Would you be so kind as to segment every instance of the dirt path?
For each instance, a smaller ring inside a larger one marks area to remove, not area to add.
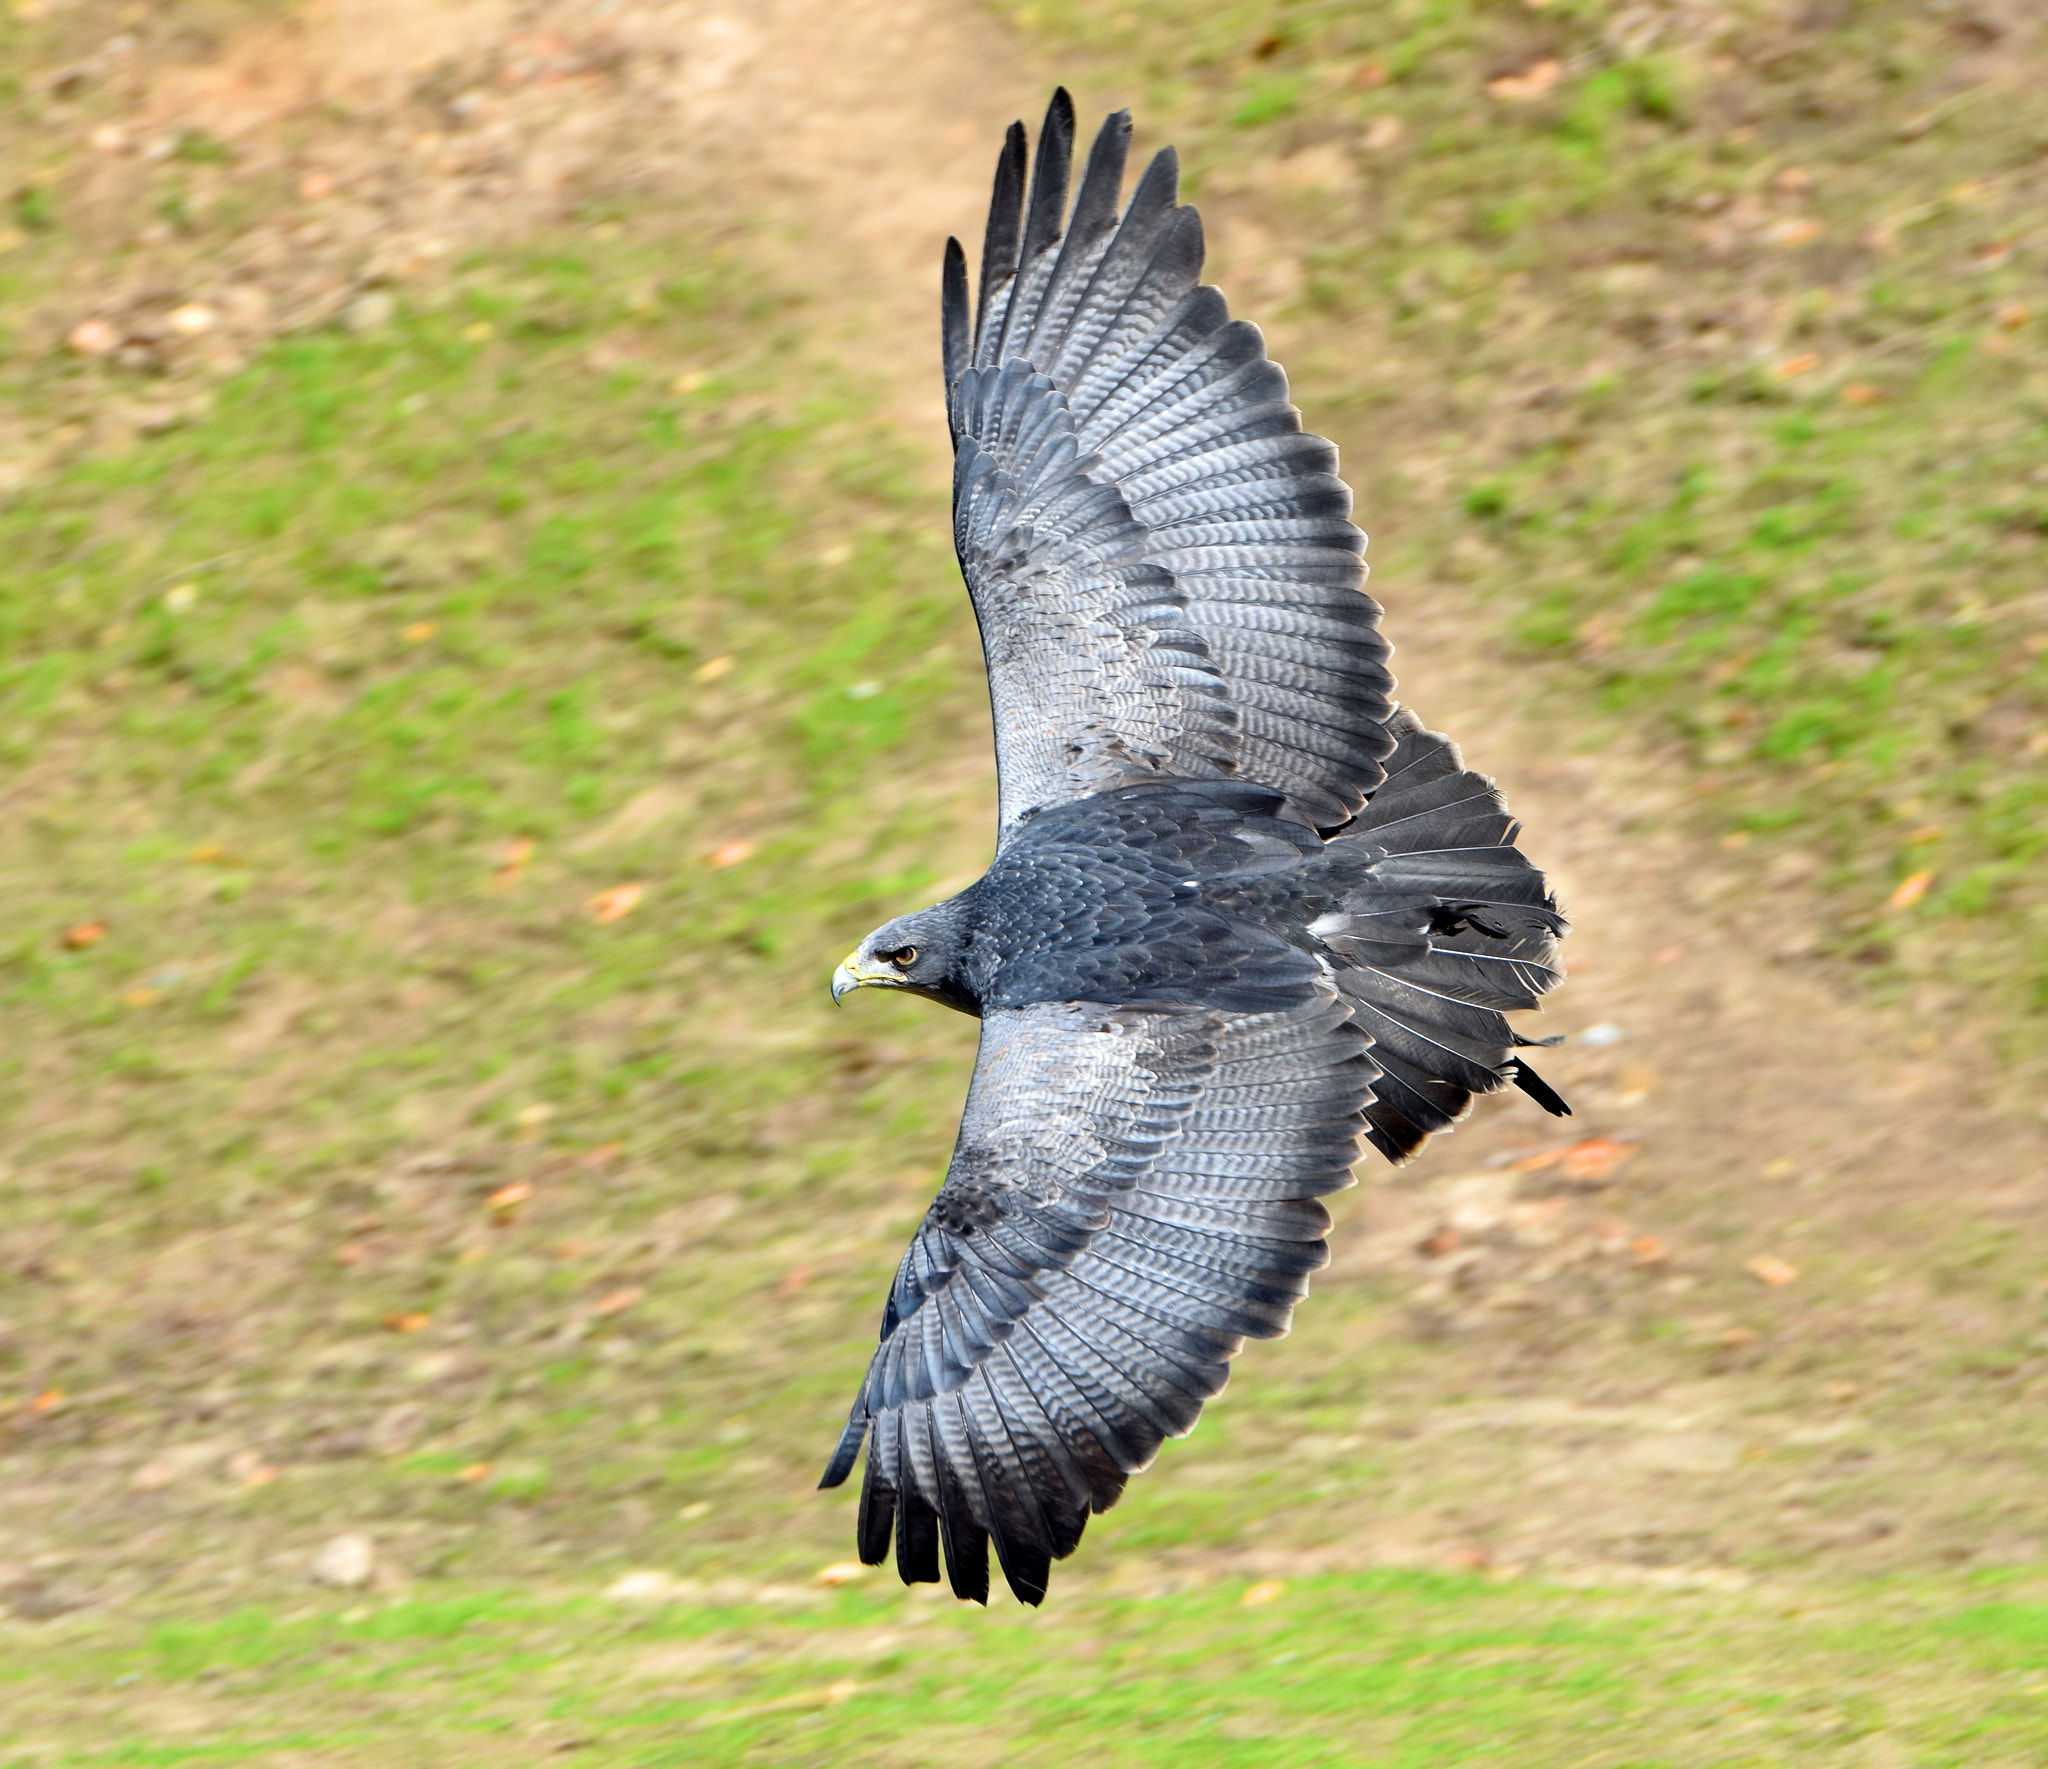
[[[1352,1193],[1335,1279],[1389,1281],[1407,1300],[1404,1329],[1444,1341],[1443,1389],[1497,1405],[1535,1394],[1546,1406],[1397,1452],[1413,1511],[1369,1552],[1470,1538],[1497,1557],[1612,1563],[1644,1530],[1694,1542],[1678,1558],[1830,1541],[1866,1562],[1999,1552],[2042,1523],[2031,1511],[1988,1533],[1967,1522],[2014,1484],[2005,1450],[1964,1450],[1946,1429],[1951,1365],[2016,1335],[2030,1298],[1973,1282],[1963,1242],[2009,1231],[2032,1249],[2048,1190],[2048,1140],[2041,1117],[1991,1111],[1992,1071],[1979,1051],[1922,1048],[1904,1016],[1878,1012],[1800,955],[1824,903],[1673,833],[1687,780],[1654,757],[1588,752],[1528,705],[1526,678],[1472,637],[1484,624],[1459,587],[1380,580],[1406,699],[1502,779],[1578,925],[1555,1027],[1608,1029],[1545,1065],[1580,1108],[1572,1130],[1620,1146],[1574,1163],[1539,1165],[1551,1127],[1510,1106],[1487,1113],[1397,1182]],[[302,26],[256,34],[150,88],[140,134],[201,127],[276,156],[302,182],[304,212],[253,232],[223,261],[181,269],[182,290],[268,289],[242,304],[251,332],[354,299],[368,277],[420,277],[467,240],[511,237],[605,186],[714,192],[804,286],[828,288],[817,337],[879,387],[941,476],[934,298],[941,239],[976,228],[1000,126],[1042,107],[1049,71],[975,9],[952,0],[755,0],[749,4],[509,4],[509,0],[331,0]],[[1672,1468],[1736,1469],[1761,1420],[1816,1418],[1887,1446],[1862,1505],[1874,1522],[1804,1516],[1795,1481],[1667,1490]],[[1669,1452],[1615,1457],[1602,1431],[1630,1418]],[[348,121],[281,130],[319,101],[350,106]],[[108,310],[163,282],[166,243]],[[1116,96],[1081,91],[1084,116]]]

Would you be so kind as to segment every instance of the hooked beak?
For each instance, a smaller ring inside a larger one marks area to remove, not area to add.
[[[841,1005],[846,995],[863,986],[902,987],[901,976],[891,967],[871,965],[863,966],[857,951],[851,954],[836,968],[831,981],[831,992],[835,1005]]]

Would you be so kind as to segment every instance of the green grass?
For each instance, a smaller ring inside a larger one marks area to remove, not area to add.
[[[1758,872],[1801,870],[1835,897],[1828,951],[1890,994],[1919,983],[1921,1005],[1992,1021],[2010,1055],[2038,1057],[2048,1032],[2048,521],[2048,323],[2027,241],[2042,223],[2036,120],[2000,95],[2036,77],[2036,49],[1896,0],[1832,9],[1722,8],[1689,20],[1566,1],[1537,10],[1479,0],[1389,0],[1373,7],[1140,0],[1113,8],[1050,0],[1005,9],[1099,85],[1132,98],[1152,139],[1178,143],[1230,264],[1233,219],[1256,211],[1293,269],[1238,307],[1281,331],[1302,404],[1342,442],[1393,619],[1436,580],[1469,583],[1554,693],[1556,718],[1580,731],[1648,736],[1699,773],[1695,829],[1748,842]],[[1556,62],[1555,84],[1516,99],[1487,86]],[[1922,870],[1932,886],[1904,908],[1889,898]]]
[[[280,340],[187,428],[42,481],[0,513],[13,568],[0,595],[0,734],[13,776],[0,965],[0,1223],[23,1276],[0,1337],[0,1386],[23,1403],[0,1430],[37,1467],[106,1447],[124,1462],[226,1403],[232,1432],[291,1476],[228,1507],[261,1531],[302,1532],[345,1490],[378,1513],[434,1515],[490,1562],[549,1518],[601,1517],[750,1493],[744,1413],[761,1401],[808,1461],[859,1360],[820,1295],[871,1296],[867,1268],[910,1224],[948,1141],[971,1025],[899,1010],[830,1020],[819,961],[979,858],[986,764],[954,786],[946,759],[982,742],[970,620],[904,448],[796,345],[798,316],[727,265],[605,239],[477,261],[384,332]],[[627,885],[643,894],[622,919],[598,920],[590,905]],[[466,1487],[450,1471],[483,1459],[493,1476]]]
[[[947,1154],[973,1028],[913,1002],[826,1003],[830,962],[879,920],[973,876],[989,841],[991,774],[972,626],[945,543],[942,482],[807,340],[826,323],[715,240],[745,235],[628,203],[415,284],[386,326],[282,337],[164,434],[82,442],[0,503],[0,1271],[0,1763],[439,1762],[762,1762],[2032,1764],[2048,1742],[2037,1469],[2038,1287],[2025,1240],[1967,1217],[1816,1254],[1791,1295],[1743,1278],[1734,1226],[1686,1257],[1688,1297],[1623,1261],[1560,1268],[1560,1305],[1437,1342],[1399,1273],[1332,1270],[1287,1346],[1255,1348],[1234,1388],[1090,1536],[1039,1614],[814,1579],[850,1551],[850,1497],[814,1492],[893,1264]],[[1957,52],[1899,7],[1866,6],[1829,39],[1599,49],[1600,7],[1432,4],[1353,10],[1211,6],[1033,9],[1179,139],[1222,243],[1248,218],[1301,246],[1270,313],[1305,404],[1346,443],[1389,602],[1469,589],[1573,743],[1645,733],[1697,767],[1700,827],[1768,866],[1796,847],[1839,903],[1837,948],[1884,984],[1951,976],[2026,1050],[2043,956],[2038,323],[2006,325],[2027,259],[1959,271],[1980,245],[2031,225],[2019,107],[1954,103],[1912,139]],[[136,392],[125,370],[11,346],[0,375],[26,412],[92,414]],[[9,299],[57,286],[74,224],[58,179],[0,269]],[[314,1551],[344,1529],[376,1539],[381,1582],[341,1595],[306,1582]],[[1767,226],[1811,210],[1827,231],[1802,247],[1701,236],[1751,197]],[[1710,1432],[1703,1470],[1627,1471],[1638,1440]],[[1569,73],[1519,109],[1485,98],[1484,81],[1557,53]],[[1517,1567],[1516,1528],[1546,1507],[1582,1558]],[[1471,1125],[1450,1158],[1477,1164],[1541,1133],[1509,1115]],[[652,1610],[597,1595],[646,1567],[693,1582]],[[1379,1559],[1445,1563],[1455,1544],[1502,1576],[1346,1570]],[[1335,141],[1354,168],[1332,193],[1285,169]],[[1627,1209],[1676,1215],[1646,1150]],[[172,169],[225,178],[241,166],[194,137]],[[1883,252],[1852,245],[1872,211],[1913,215]],[[1991,1579],[1944,1568],[1976,1554],[2029,1567]],[[1884,899],[1920,868],[1936,888],[1898,913]],[[1273,1602],[1239,1601],[1262,1566],[1286,1574]]]
[[[1554,1588],[1427,1573],[1385,1572],[1254,1587],[1235,1581],[1130,1596],[1074,1595],[1054,1614],[978,1613],[876,1587],[785,1593],[771,1606],[703,1593],[653,1607],[501,1591],[270,1614],[260,1608],[117,1640],[102,1630],[14,1650],[3,1678],[19,1704],[0,1728],[1,1762],[82,1764],[274,1761],[289,1750],[318,1750],[321,1762],[523,1762],[573,1749],[584,1763],[943,1763],[963,1753],[1023,1765],[1090,1760],[1108,1765],[1397,1766],[1476,1762],[1653,1766],[1865,1763],[1881,1741],[1889,1763],[2020,1766],[2048,1750],[2048,1607],[1959,1582],[1940,1588],[1876,1586],[1811,1597]],[[86,1712],[97,1716],[90,1742],[55,1754],[26,1744]],[[174,1736],[150,1721],[176,1713]]]

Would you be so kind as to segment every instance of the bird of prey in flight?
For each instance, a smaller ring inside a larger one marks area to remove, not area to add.
[[[1245,1339],[1279,1336],[1327,1255],[1324,1195],[1348,1185],[1361,1138],[1396,1162],[1510,1082],[1556,1115],[1568,1108],[1525,1062],[1504,1012],[1532,1007],[1559,979],[1555,948],[1567,925],[1492,784],[1392,698],[1394,682],[1334,446],[1306,432],[1259,334],[1199,279],[1205,247],[1197,211],[1177,202],[1177,157],[1160,152],[1119,210],[1131,118],[1107,118],[1071,191],[1075,113],[1065,90],[1054,95],[1029,172],[1023,126],[1012,124],[998,161],[976,293],[957,240],[943,258],[943,363],[953,444],[955,546],[984,642],[999,769],[999,847],[986,875],[952,900],[893,920],[862,941],[833,976],[834,999],[862,986],[903,990],[980,1017],[979,1051],[949,1172],[901,1263],[884,1309],[879,1343],[821,1485],[840,1486],[868,1444],[856,1535],[862,1561],[880,1565],[892,1540],[905,1582],[949,1580],[958,1597],[986,1601],[989,1541],[1017,1598],[1039,1604],[1051,1570],[1169,1437],[1187,1434]]]

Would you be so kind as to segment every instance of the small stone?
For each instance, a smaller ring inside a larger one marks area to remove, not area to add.
[[[344,329],[359,335],[378,330],[390,324],[396,315],[397,300],[388,290],[370,289],[356,296],[342,309],[340,317]]]
[[[1596,1048],[1611,1046],[1621,1041],[1624,1036],[1623,1030],[1617,1023],[1601,1022],[1587,1028],[1578,1036],[1577,1043]]]
[[[606,1588],[604,1595],[613,1601],[635,1603],[662,1604],[674,1602],[691,1593],[695,1587],[688,1581],[680,1580],[665,1571],[642,1569],[623,1574]]]
[[[375,1546],[371,1538],[362,1533],[348,1533],[330,1539],[316,1554],[309,1570],[312,1582],[341,1589],[359,1589],[368,1586],[375,1572]]]
[[[218,320],[216,311],[204,303],[190,302],[173,309],[167,316],[166,323],[172,331],[184,337],[196,337],[214,328]]]
[[[92,318],[78,323],[67,336],[67,347],[75,354],[88,357],[108,356],[124,342],[121,330],[103,318]]]

